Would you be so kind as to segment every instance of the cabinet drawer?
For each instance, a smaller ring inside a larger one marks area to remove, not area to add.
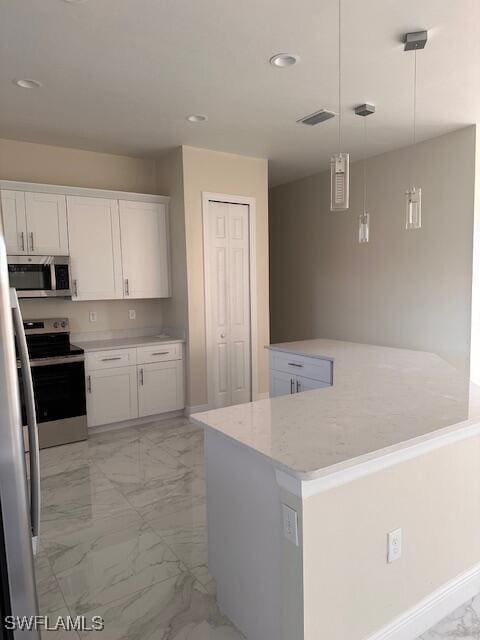
[[[92,371],[102,369],[110,369],[120,367],[135,365],[136,363],[136,348],[132,348],[128,349],[121,349],[86,353],[86,360],[87,370]]]
[[[270,351],[270,370],[280,371],[331,384],[332,382],[332,361],[307,357],[289,353]]]
[[[137,347],[137,360],[138,364],[145,364],[166,361],[178,360],[182,359],[182,343],[174,343],[172,344],[161,344],[145,347]]]

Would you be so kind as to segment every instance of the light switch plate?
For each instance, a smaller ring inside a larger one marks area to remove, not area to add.
[[[299,545],[298,538],[298,515],[296,511],[288,506],[282,503],[283,526],[284,534],[285,538],[297,546]]]
[[[131,320],[135,320],[136,318],[136,310],[134,309],[129,309],[129,319]]]
[[[388,533],[387,538],[388,553],[387,558],[387,562],[391,563],[397,560],[401,557],[402,553],[402,530],[403,529],[399,528],[395,530]]]
[[[93,311],[90,311],[89,314],[89,321],[92,322],[96,322],[97,320],[97,312]]]

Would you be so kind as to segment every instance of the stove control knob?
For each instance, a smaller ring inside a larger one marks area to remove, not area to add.
[[[58,328],[59,325],[58,322],[55,321],[53,324],[53,326],[55,329]]]
[[[64,328],[66,327],[66,322],[64,321],[61,322],[61,327]]]

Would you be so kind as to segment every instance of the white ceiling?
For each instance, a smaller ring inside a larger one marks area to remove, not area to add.
[[[58,145],[143,156],[159,155],[171,147],[183,144],[269,158],[272,185],[325,169],[331,152],[336,150],[337,118],[312,128],[295,123],[297,119],[322,107],[337,109],[337,0],[88,0],[83,3],[67,3],[61,0],[0,0],[0,136]],[[472,0],[343,0],[344,26],[344,151],[351,151],[354,160],[360,158],[363,120],[350,112],[354,105],[368,100],[377,105],[377,113],[369,118],[369,156],[408,144],[411,140],[412,54],[404,53],[400,40],[403,32],[428,27],[431,37],[426,49],[418,54],[418,138],[428,138],[478,121],[480,114],[480,1]],[[298,66],[282,70],[274,69],[267,63],[272,54],[285,51],[301,55]],[[39,90],[21,90],[11,82],[15,78],[35,78],[44,84]],[[189,113],[208,113],[209,123],[193,125],[184,120]]]

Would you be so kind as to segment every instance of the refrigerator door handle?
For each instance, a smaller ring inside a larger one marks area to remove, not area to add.
[[[11,288],[11,298],[14,328],[17,341],[18,353],[21,364],[22,378],[24,389],[26,411],[28,427],[30,472],[30,512],[34,554],[37,548],[40,530],[40,511],[41,499],[40,476],[40,461],[39,444],[32,376],[22,317],[18,302],[16,290]]]

